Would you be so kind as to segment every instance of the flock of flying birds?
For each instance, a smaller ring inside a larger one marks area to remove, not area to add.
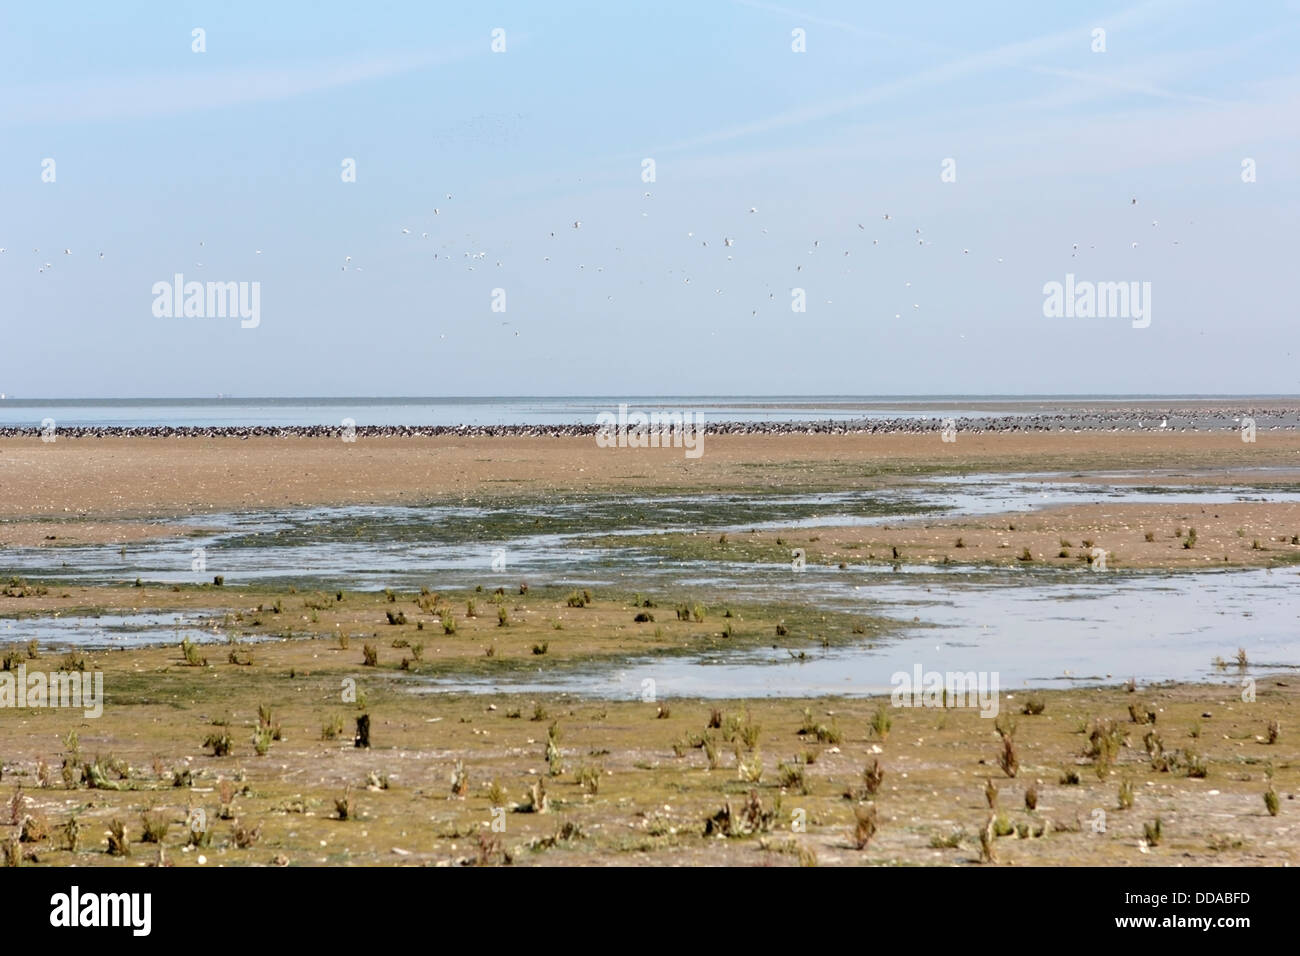
[[[472,273],[478,264],[488,259],[488,252],[480,251],[462,251],[459,258]],[[447,251],[458,245],[453,241],[445,241],[433,255],[433,260],[450,264],[458,257]],[[911,237],[920,248],[933,245],[932,241],[924,235],[921,228],[915,227]],[[353,255],[345,255],[340,268],[345,273],[350,269],[362,273],[365,267],[353,263]],[[721,248],[726,251],[735,248],[738,239],[733,235],[722,235]],[[44,273],[54,269],[53,262],[39,262],[39,247],[32,250],[38,257],[38,273]],[[686,231],[685,238],[692,241],[699,240],[701,248],[709,248],[709,240],[697,237],[695,231]],[[811,256],[821,252],[822,243],[821,239],[813,239],[806,253]],[[689,269],[682,267],[682,283],[689,286],[693,280]],[[892,224],[894,220],[892,213],[882,213],[881,224]],[[803,263],[794,263],[793,270],[796,282],[803,269]],[[411,228],[404,226],[399,229],[402,236],[409,237],[414,235]],[[582,230],[583,221],[576,218],[571,225],[572,230]],[[1072,243],[1071,258],[1079,256],[1079,243]],[[768,301],[774,301],[777,293],[768,286]],[[430,232],[424,231],[419,234],[420,240],[430,240]],[[759,211],[757,207],[749,206],[748,215],[757,215]],[[852,256],[852,249],[844,249],[840,258]],[[735,253],[726,252],[725,261],[734,261]],[[714,295],[724,295],[723,287],[714,287]],[[557,240],[556,232],[550,231],[547,242]],[[871,241],[872,247],[879,246],[881,239],[875,236]],[[959,253],[964,256],[972,254],[970,248],[962,248]],[[761,227],[758,236],[768,236],[767,227]],[[867,227],[862,223],[857,223],[858,230],[866,233]],[[578,271],[586,271],[586,263],[577,263]],[[1133,240],[1130,249],[1138,249],[1141,243]],[[72,256],[72,250],[64,247],[63,256]],[[551,255],[543,255],[543,263],[552,262]],[[912,282],[905,280],[902,285],[907,289],[912,288]],[[495,258],[495,266],[502,269],[503,261]],[[441,215],[441,206],[433,209],[434,216]],[[915,301],[912,305],[913,310],[920,310],[921,304]],[[614,253],[622,253],[622,246],[613,246]],[[204,262],[195,261],[195,268],[204,268]],[[1130,207],[1138,204],[1137,197],[1130,199]],[[652,199],[652,193],[645,191],[643,199]],[[1159,220],[1153,220],[1150,227],[1159,228]],[[595,272],[604,273],[604,266],[596,266]],[[1004,257],[998,255],[995,262],[1004,263]],[[98,259],[103,260],[106,254],[99,250]],[[894,319],[902,319],[902,313],[895,313]],[[894,229],[893,225],[882,225],[884,229]],[[0,246],[0,254],[6,254],[6,248]],[[607,295],[607,301],[614,301],[614,295]],[[753,308],[750,315],[757,316],[758,310]],[[452,201],[452,193],[447,193],[445,198]],[[501,321],[502,326],[510,325],[509,321]],[[204,240],[199,240],[199,247],[204,247]],[[261,255],[263,250],[257,249],[254,254]],[[1173,240],[1173,245],[1180,245],[1179,240]],[[667,274],[672,275],[676,270],[670,269]],[[446,333],[441,333],[442,338],[446,339]],[[1088,249],[1096,249],[1093,243]]]

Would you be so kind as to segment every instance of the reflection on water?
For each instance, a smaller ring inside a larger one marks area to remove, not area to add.
[[[187,637],[193,643],[224,641],[227,636],[216,627],[222,616],[219,612],[169,612],[89,615],[81,614],[0,619],[0,645],[15,645],[37,640],[43,646],[63,647],[74,646],[94,649],[136,647],[162,644],[179,643]]]
[[[994,571],[982,576],[919,571],[905,580],[889,574],[859,575],[849,584],[841,572],[808,570],[799,585],[781,583],[788,575],[752,567],[739,572],[750,579],[734,587],[736,595],[795,594],[837,609],[858,609],[920,624],[904,627],[899,638],[866,646],[828,648],[784,642],[781,648],[701,658],[642,659],[622,667],[510,683],[511,689],[548,689],[616,697],[639,697],[643,680],[653,680],[658,696],[740,697],[879,693],[889,691],[891,674],[921,665],[925,671],[998,672],[1001,688],[1059,685],[1076,681],[1241,680],[1236,666],[1223,670],[1211,664],[1216,657],[1231,659],[1240,645],[1252,663],[1248,674],[1300,666],[1300,604],[1295,597],[1300,571],[1250,570],[1188,574]],[[489,681],[436,682],[436,689],[491,691],[502,686]],[[791,650],[808,655],[792,661]]]

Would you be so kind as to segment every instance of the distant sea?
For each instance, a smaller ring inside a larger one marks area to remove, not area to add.
[[[827,396],[461,397],[248,398],[126,399],[48,399],[0,398],[0,427],[38,427],[44,418],[53,418],[59,427],[98,426],[246,427],[251,426],[339,426],[346,417],[359,426],[547,425],[592,424],[601,411],[617,413],[620,404],[626,403],[631,411],[692,411],[706,422],[736,421],[759,422],[1020,416],[1075,410],[1141,406],[1155,410],[1193,405],[1213,405],[1234,408],[1263,403],[1295,405],[1296,398],[1241,398],[1180,396]]]

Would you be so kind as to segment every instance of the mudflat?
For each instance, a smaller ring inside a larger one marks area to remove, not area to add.
[[[0,679],[0,766],[8,812],[0,826],[6,861],[63,864],[811,864],[1297,865],[1295,672],[1248,656],[1249,622],[1218,651],[1205,683],[1128,685],[1118,676],[1090,686],[995,692],[996,719],[961,701],[839,696],[743,700],[598,698],[510,685],[517,678],[681,656],[720,659],[782,644],[799,658],[889,639],[896,626],[867,603],[854,613],[764,596],[750,603],[697,602],[689,584],[667,581],[649,595],[484,577],[482,584],[363,591],[315,579],[310,585],[223,583],[210,569],[208,583],[43,581],[12,578],[0,590],[7,639]],[[658,548],[665,559],[789,561],[795,547],[812,562],[1078,565],[1102,547],[1114,569],[1288,565],[1300,551],[1300,504],[1285,499],[1300,481],[1300,435],[1271,431],[1249,444],[1234,433],[1086,433],[915,435],[709,435],[698,460],[675,449],[604,449],[589,438],[125,438],[0,439],[0,549],[139,541],[187,534],[187,515],[310,506],[471,501],[544,502],[548,496],[637,495],[636,510],[653,512],[658,499],[692,493],[794,494],[902,487],[932,477],[975,475],[1122,486],[1154,497],[953,518],[904,514],[887,525],[820,526],[812,519],[744,534],[592,535],[602,547]],[[188,615],[205,642],[116,649],[111,639],[67,646],[30,640],[41,622],[136,615]],[[58,673],[103,679],[102,713],[16,698],[19,675]],[[1179,485],[1221,489],[1223,504],[1160,500]],[[375,546],[403,541],[384,526]]]

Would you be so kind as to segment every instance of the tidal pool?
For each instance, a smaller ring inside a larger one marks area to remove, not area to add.
[[[1064,681],[1229,679],[1237,676],[1210,665],[1244,647],[1255,666],[1300,667],[1300,606],[1294,597],[1300,569],[1163,572],[874,564],[792,573],[790,566],[669,560],[651,549],[586,546],[593,537],[681,531],[740,532],[753,528],[897,522],[915,518],[1021,512],[1044,506],[1104,502],[1213,504],[1241,500],[1298,501],[1300,492],[1262,488],[1098,486],[1057,475],[975,475],[929,479],[912,485],[830,494],[592,496],[494,506],[450,505],[320,508],[210,515],[185,521],[198,531],[182,538],[118,548],[82,546],[11,549],[0,554],[0,575],[92,583],[205,582],[220,573],[228,586],[254,582],[305,589],[468,588],[518,584],[600,587],[717,602],[792,602],[893,618],[900,626],[887,640],[834,650],[783,640],[778,648],[702,658],[668,657],[631,662],[615,669],[513,679],[510,685],[619,696],[640,692],[643,680],[654,680],[659,695],[748,696],[779,694],[877,693],[890,687],[890,674],[921,664],[925,670],[996,672],[1004,689]],[[197,641],[204,629],[146,614],[96,624],[56,618],[0,620],[0,641],[23,634],[49,642],[88,643],[87,633],[107,634],[111,644],[179,642],[186,627]],[[467,681],[432,683],[435,688],[489,690],[502,685]]]

